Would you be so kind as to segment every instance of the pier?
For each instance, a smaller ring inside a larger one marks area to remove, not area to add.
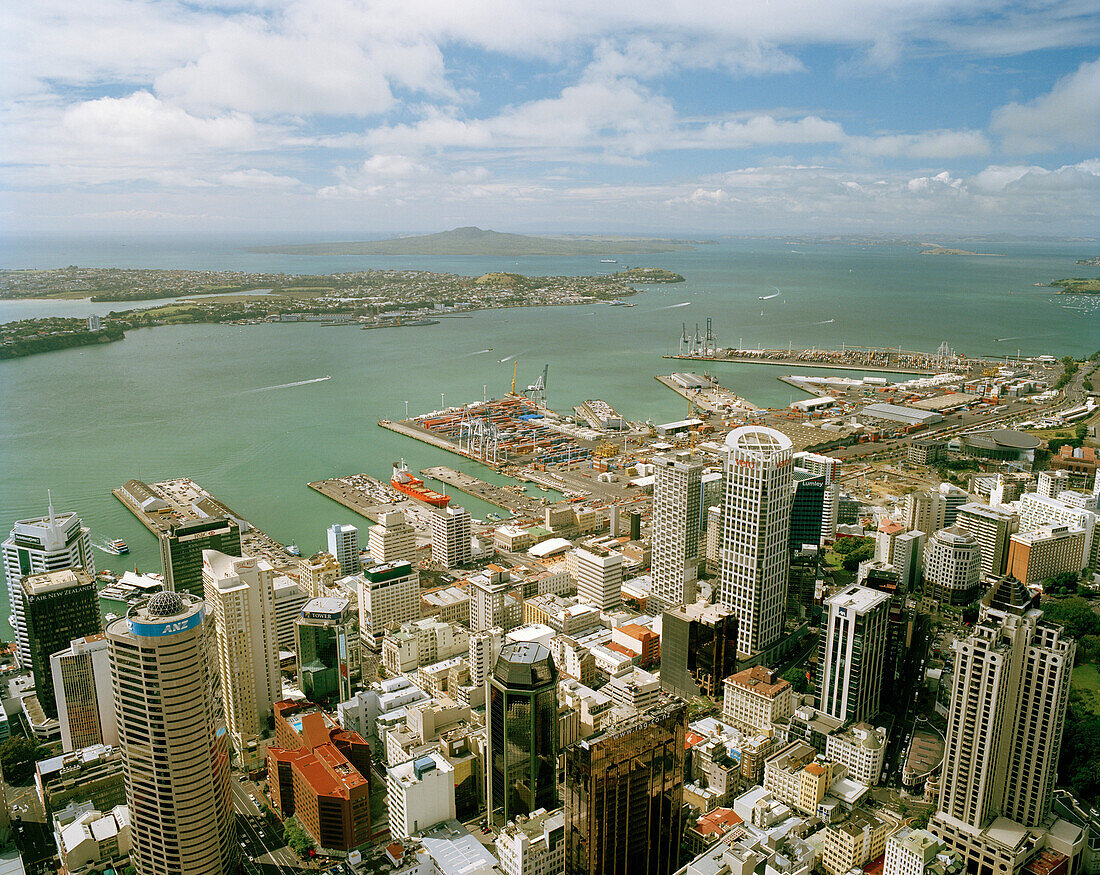
[[[169,530],[173,525],[211,518],[233,519],[240,526],[242,553],[264,559],[278,569],[296,567],[298,559],[285,550],[284,546],[241,516],[189,478],[177,478],[149,484],[134,479],[111,491],[148,530],[158,537]]]
[[[469,475],[444,466],[438,466],[421,469],[420,474],[435,479],[455,489],[506,510],[513,514],[536,517],[542,516],[544,507],[550,503],[544,498],[529,497],[523,492],[521,487],[509,486],[498,486]]]
[[[655,379],[663,385],[680,395],[697,407],[709,413],[744,412],[761,408],[729,390],[721,386],[709,376],[699,377],[694,374],[676,374],[667,376],[656,375]],[[677,377],[692,377],[696,385],[686,386],[677,381]]]
[[[308,483],[309,487],[376,524],[383,513],[400,510],[418,530],[428,528],[430,518],[425,515],[432,510],[426,503],[420,502],[392,488],[389,483],[385,483],[364,473],[360,473],[338,478],[333,478]]]
[[[706,356],[668,353],[664,358],[706,363],[715,362],[766,365],[789,365],[799,368],[826,368],[834,370],[879,371],[919,375],[932,375],[936,373],[966,371],[972,366],[970,362],[954,361],[937,361],[934,355],[895,350],[867,350],[857,349],[823,350],[731,350]]]

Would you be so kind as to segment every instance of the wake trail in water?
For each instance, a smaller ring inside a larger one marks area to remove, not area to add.
[[[513,354],[503,358],[499,359],[499,363],[504,363],[509,361],[515,358],[517,354]]]
[[[657,308],[657,311],[680,308],[690,306],[691,302],[684,302],[675,304],[660,308]]]
[[[492,351],[491,349],[483,349],[483,350],[471,352],[466,355],[473,356],[485,354]]]
[[[247,390],[242,394],[249,394],[253,393],[294,387],[316,383],[324,382],[332,379],[331,375],[327,375],[322,377],[276,385]]]

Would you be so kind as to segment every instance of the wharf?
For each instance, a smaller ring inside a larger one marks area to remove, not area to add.
[[[799,351],[789,354],[785,351],[775,351],[767,350],[764,355],[742,355],[732,354],[702,357],[698,356],[673,354],[665,355],[664,358],[701,362],[705,364],[714,362],[761,365],[786,365],[802,368],[828,369],[840,371],[846,370],[911,374],[925,376],[958,369],[948,364],[938,368],[932,366],[916,368],[902,364],[849,361],[837,361],[829,355],[843,355],[843,351],[816,351],[825,355],[813,355],[811,350]],[[811,358],[799,357],[811,353]]]
[[[421,474],[439,481],[453,488],[517,515],[541,517],[549,502],[544,498],[527,497],[518,487],[498,486],[475,477],[444,466],[437,466],[421,469]]]
[[[703,388],[682,387],[670,376],[656,375],[655,379],[663,385],[680,395],[697,407],[709,413],[727,413],[733,411],[743,412],[760,408],[729,390],[721,386],[711,378],[706,378],[710,385]]]
[[[429,506],[398,492],[389,485],[364,473],[360,473],[338,478],[332,478],[308,483],[309,487],[375,523],[383,513],[397,510],[403,512],[415,524]]]
[[[395,421],[384,419],[376,423],[381,427],[385,428],[401,435],[415,439],[444,450],[479,462],[499,471],[504,465],[504,461],[495,464],[462,451],[455,442],[439,437],[430,430],[416,424],[415,420],[401,421]]]
[[[189,478],[176,478],[150,484],[132,479],[112,492],[148,530],[158,537],[173,525],[210,518],[228,518],[237,522],[241,530],[242,551],[247,555],[265,559],[277,569],[296,568],[297,558],[286,551],[283,545],[252,524]],[[152,499],[158,499],[165,505],[152,512],[145,511],[141,505]]]

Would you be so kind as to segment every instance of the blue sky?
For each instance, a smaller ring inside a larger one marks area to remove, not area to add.
[[[315,0],[218,2],[17,0],[3,5],[0,51],[0,220],[6,233],[261,233],[290,238],[440,230],[466,224],[520,231],[683,233],[998,233],[1095,234],[1100,226],[1100,16],[1093,1],[996,3],[979,0],[727,0],[676,4],[646,0]]]

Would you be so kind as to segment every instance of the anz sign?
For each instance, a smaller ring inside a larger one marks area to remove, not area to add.
[[[128,618],[127,622],[131,633],[144,637],[161,637],[175,634],[189,630],[201,624],[206,610],[200,609],[188,617],[170,622],[141,622]]]

